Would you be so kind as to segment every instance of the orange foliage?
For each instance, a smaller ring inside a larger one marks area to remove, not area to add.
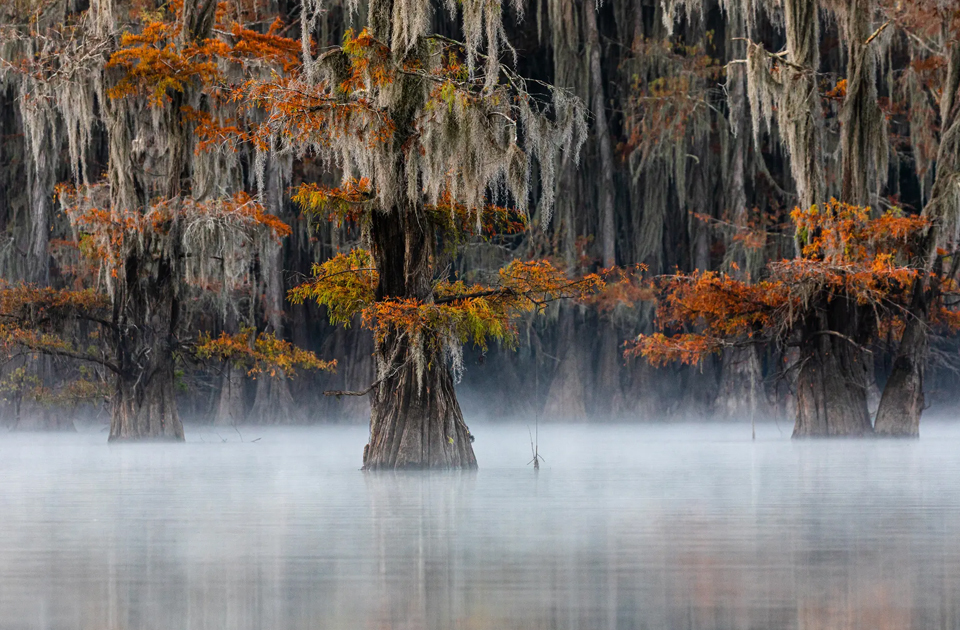
[[[916,243],[928,225],[925,218],[902,216],[892,211],[870,220],[869,210],[834,201],[805,210],[797,209],[792,214],[802,252],[801,257],[767,264],[765,278],[755,283],[745,282],[717,272],[699,272],[662,278],[656,283],[661,295],[657,311],[657,324],[661,331],[652,335],[641,335],[627,352],[628,356],[642,355],[655,364],[677,361],[692,364],[727,346],[784,340],[818,305],[842,298],[872,306],[881,317],[894,319],[909,298],[909,289],[920,272],[909,265]]]
[[[64,356],[108,364],[94,349],[78,349],[64,337],[65,323],[71,320],[84,320],[99,323],[108,318],[110,306],[108,297],[91,289],[75,291],[25,284],[12,285],[0,280],[0,347],[8,356],[18,350]]]
[[[527,227],[527,218],[510,208],[489,204],[479,208],[473,208],[454,201],[448,192],[444,192],[436,204],[430,204],[426,206],[427,215],[436,228],[444,234],[462,238],[468,236],[492,237],[496,235],[506,235],[522,233]]]
[[[214,32],[229,33],[231,41],[209,37],[201,41],[192,40],[183,30],[183,0],[173,0],[169,4],[173,14],[169,21],[152,21],[145,24],[139,33],[125,33],[121,38],[120,47],[111,57],[105,67],[123,70],[123,75],[106,93],[111,99],[118,99],[136,95],[146,95],[153,106],[158,107],[171,100],[170,92],[183,92],[191,84],[214,86],[223,82],[225,78],[220,66],[221,61],[240,63],[251,62],[272,64],[287,73],[299,64],[300,45],[297,41],[277,35],[282,25],[278,20],[271,25],[267,33],[262,34],[236,23],[224,24],[227,8],[226,2],[218,5]]]
[[[44,321],[77,313],[93,313],[109,308],[109,301],[106,296],[91,289],[75,291],[42,287],[30,284],[10,284],[0,279],[0,315],[3,319],[21,322],[33,322]]]
[[[800,306],[799,298],[791,295],[788,285],[778,281],[765,281],[755,284],[750,284],[717,272],[694,272],[693,274],[667,277],[658,284],[663,296],[657,307],[657,324],[663,330],[675,330],[690,326],[698,328],[702,332],[670,336],[661,333],[640,336],[636,345],[627,351],[628,356],[642,355],[655,364],[664,364],[676,360],[690,365],[699,362],[705,355],[720,350],[734,341],[762,336],[781,325],[783,313]]]
[[[273,378],[280,376],[294,377],[297,369],[320,370],[335,370],[336,361],[322,361],[312,352],[301,349],[282,339],[278,339],[271,333],[262,332],[257,335],[252,328],[246,328],[237,334],[221,333],[220,337],[214,338],[202,332],[196,350],[197,356],[204,359],[212,358],[223,361],[228,361],[239,367],[247,367],[249,377],[265,374]]]
[[[604,287],[588,299],[588,303],[594,306],[602,313],[610,313],[619,307],[634,308],[641,302],[652,301],[656,299],[656,290],[652,283],[643,277],[647,270],[645,265],[638,265],[631,269],[624,269],[618,268],[601,271],[605,281]]]
[[[358,206],[373,200],[371,185],[369,178],[351,179],[343,183],[341,187],[327,187],[312,183],[300,184],[291,199],[305,211],[319,214],[331,210],[331,220],[342,220],[358,221],[361,215]]]

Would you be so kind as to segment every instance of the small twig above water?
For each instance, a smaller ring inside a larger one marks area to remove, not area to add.
[[[528,425],[528,432],[530,435],[530,441],[532,456],[532,460],[528,464],[529,466],[532,462],[535,471],[538,471],[540,467],[540,461],[546,461],[543,457],[539,455],[538,450],[538,441],[539,440],[535,441],[532,432]]]

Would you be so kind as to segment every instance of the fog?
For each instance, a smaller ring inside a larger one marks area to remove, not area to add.
[[[477,473],[369,474],[358,471],[366,431],[360,427],[220,430],[188,426],[188,444],[107,445],[98,429],[71,434],[5,434],[0,441],[0,628],[131,630],[135,629],[588,628],[899,628],[960,628],[960,427],[926,422],[920,441],[835,440],[789,441],[789,427],[761,424],[752,443],[749,425],[540,425],[539,450],[546,459],[538,473],[532,469],[527,425],[473,426],[480,469]]]

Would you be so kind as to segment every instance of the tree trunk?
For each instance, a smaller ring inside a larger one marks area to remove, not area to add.
[[[184,441],[183,427],[178,415],[175,400],[175,376],[173,358],[168,356],[142,372],[135,374],[127,374],[118,378],[118,384],[113,407],[109,441],[132,441],[152,439],[159,440]]]
[[[262,376],[256,381],[256,391],[254,403],[247,417],[248,422],[266,425],[285,425],[304,424],[307,420],[306,416],[298,409],[291,393],[288,380],[281,375],[278,379]]]
[[[221,387],[216,414],[214,420],[214,426],[234,426],[241,423],[244,417],[245,398],[244,393],[244,375],[242,370],[228,364],[221,377]],[[263,380],[269,380],[265,376]]]
[[[446,468],[476,468],[477,464],[468,430],[455,394],[452,372],[442,349],[443,341],[434,337],[434,333],[425,330],[416,345],[403,335],[391,334],[375,346],[379,382],[374,389],[371,405],[370,440],[364,452],[364,470]],[[411,204],[386,213],[374,212],[371,223],[372,253],[380,275],[376,299],[414,298],[427,302],[432,302],[433,241],[426,218]]]
[[[865,323],[857,317],[859,309],[855,303],[837,298],[825,306],[803,332],[797,387],[797,415],[793,437],[861,436],[873,434],[867,405],[867,367],[860,344]]]
[[[411,353],[424,351],[410,348],[404,339],[393,339],[377,345],[378,358],[392,355],[409,357],[401,362],[390,362],[387,375],[376,388],[371,407],[371,424],[370,441],[364,452],[364,470],[418,469],[433,468],[474,469],[477,465],[471,442],[472,437],[464,421],[456,396],[451,372],[443,356],[423,357],[427,364],[419,367],[416,360],[409,361]]]
[[[113,316],[119,373],[111,424],[109,441],[149,439],[184,440],[184,434],[175,403],[175,366],[174,349],[179,346],[176,337],[180,316],[180,302],[178,287],[181,274],[178,268],[182,256],[180,222],[174,218],[169,224],[169,233],[156,241],[146,236],[142,248],[132,247],[125,260],[123,277],[118,279],[115,291]]]
[[[16,403],[16,415],[15,424],[11,430],[16,431],[27,431],[76,432],[73,416],[67,409],[53,409],[38,405],[30,405],[27,411],[21,414],[22,400],[22,395]]]
[[[470,434],[464,422],[454,389],[453,375],[446,356],[445,340],[438,337],[439,331],[425,328],[413,339],[393,331],[374,344],[379,382],[375,385],[371,405],[370,437],[363,456],[365,470],[444,468],[477,468]],[[392,206],[372,211],[369,235],[371,253],[379,275],[375,300],[410,299],[425,303],[433,302],[434,265],[436,257],[433,227],[419,202],[401,191]],[[398,182],[407,182],[406,144],[417,132],[415,114],[423,104],[423,79],[410,74],[403,77],[394,88],[397,95],[390,117],[395,125],[393,144],[397,156],[391,176]],[[372,33],[381,41],[393,41],[393,12],[400,9],[393,0],[370,0],[369,22]],[[412,61],[424,51],[415,49],[407,53]]]
[[[928,345],[927,330],[931,303],[940,290],[938,281],[930,282],[926,277],[920,277],[914,282],[911,306],[894,363],[881,397],[874,428],[878,434],[888,436],[919,437],[919,422],[924,406],[923,386],[926,354]],[[932,277],[938,278],[942,272],[942,264],[934,263]],[[936,239],[935,233],[928,236],[934,243]]]
[[[840,113],[841,133],[841,198],[843,202],[864,207],[872,205],[887,174],[887,125],[877,100],[876,55],[867,42],[873,29],[871,0],[854,0],[840,12],[838,17],[845,25],[841,30],[848,41],[847,57],[846,96]]]
[[[960,88],[960,45],[953,43],[950,50],[946,84],[942,90],[941,117],[943,132],[937,158],[937,172],[930,200],[922,213],[932,221],[922,247],[924,266],[920,269],[921,277],[914,284],[911,309],[892,370],[882,395],[876,423],[877,432],[884,435],[901,436],[919,436],[919,418],[924,405],[923,382],[927,343],[926,331],[931,306],[941,290],[936,280],[942,272],[942,261],[936,252],[944,239],[943,224],[951,219],[956,211],[956,182],[960,169],[960,110],[955,102]],[[958,263],[956,256],[948,277],[955,277]],[[924,274],[931,273],[933,281],[926,279]]]
[[[926,321],[912,316],[907,323],[893,368],[882,394],[875,424],[875,430],[878,435],[912,437],[919,437],[919,423],[924,404],[923,382],[924,376],[924,363],[927,346]]]
[[[756,347],[726,350],[722,356],[721,375],[717,394],[713,406],[714,414],[730,419],[747,419],[758,414],[764,415],[768,412],[761,364]]]
[[[613,323],[601,320],[597,324],[597,345],[594,353],[597,358],[594,373],[594,385],[592,395],[591,414],[600,418],[621,418],[627,414],[621,378],[624,372],[624,364],[621,337]]]
[[[574,307],[569,305],[561,305],[558,342],[555,352],[557,352],[556,365],[543,409],[544,418],[582,422],[588,418],[585,405],[586,393],[583,378],[585,361],[582,355]]]
[[[783,8],[787,58],[795,67],[785,69],[784,94],[778,106],[778,114],[783,130],[785,143],[790,156],[790,167],[796,187],[799,205],[805,209],[824,200],[825,189],[822,141],[822,116],[820,99],[816,84],[816,73],[820,67],[819,48],[819,2],[815,0],[785,0]]]
[[[264,376],[257,380],[254,402],[247,416],[248,422],[267,425],[279,425],[302,424],[306,422],[306,415],[298,409],[291,393],[289,381],[281,374],[278,379]],[[278,244],[266,253],[267,260],[261,265],[264,275],[264,301],[268,325],[267,330],[279,338],[283,338],[283,325],[284,293],[282,247]],[[271,158],[268,163],[266,173],[265,198],[271,213],[279,217],[283,215],[284,178],[278,158]]]
[[[26,280],[44,286],[49,283],[49,267],[50,255],[49,251],[51,210],[55,184],[55,160],[56,150],[51,139],[54,131],[48,131],[44,141],[45,153],[41,154],[38,161],[30,171],[31,177],[30,187],[31,211],[30,216],[31,230]]]

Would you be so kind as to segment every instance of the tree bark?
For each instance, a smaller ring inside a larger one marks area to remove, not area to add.
[[[797,415],[793,437],[863,436],[873,434],[867,405],[867,367],[861,342],[866,336],[864,329],[867,324],[859,319],[858,305],[847,300],[836,298],[821,309],[803,332],[797,382]]]
[[[583,422],[588,418],[585,405],[586,391],[583,380],[585,362],[581,352],[580,341],[574,308],[569,305],[561,305],[558,341],[556,348],[557,356],[555,368],[543,409],[543,416],[548,419]]]
[[[597,324],[596,334],[598,339],[595,354],[597,358],[594,372],[594,383],[592,394],[591,413],[599,419],[620,418],[626,415],[626,407],[621,378],[623,371],[622,337],[612,322],[601,320]]]
[[[924,404],[923,382],[925,369],[924,365],[927,347],[926,322],[928,312],[925,296],[919,290],[915,295],[915,304],[908,323],[903,333],[897,355],[894,361],[893,368],[882,393],[875,423],[875,430],[878,435],[905,437],[919,437],[919,423]]]
[[[855,0],[839,13],[838,19],[843,22],[847,45],[846,96],[840,113],[841,131],[841,200],[847,203],[864,207],[871,205],[879,191],[881,178],[886,176],[887,129],[884,116],[877,102],[876,58],[868,40],[873,29],[871,0]]]
[[[125,260],[123,277],[118,279],[114,297],[114,340],[118,357],[119,371],[109,441],[151,439],[185,440],[175,401],[175,363],[174,351],[178,345],[176,337],[181,309],[178,285],[181,275],[178,268],[182,253],[179,220],[173,219],[162,245],[147,236],[142,250],[134,248]]]
[[[727,350],[723,353],[718,392],[713,405],[714,414],[731,419],[746,419],[759,413],[766,414],[767,410],[762,370],[756,347]]]
[[[159,440],[184,441],[183,427],[178,415],[175,399],[175,375],[172,357],[165,357],[161,361],[140,373],[125,375],[119,378],[113,408],[109,442],[122,441]]]
[[[245,398],[244,393],[244,375],[242,370],[228,364],[223,372],[221,380],[221,386],[216,415],[214,419],[214,426],[234,426],[241,423],[244,417]],[[264,376],[264,380],[271,380]]]
[[[402,363],[391,362],[388,374],[375,389],[371,407],[371,422],[370,441],[364,452],[364,470],[424,469],[431,468],[472,469],[478,466],[471,443],[472,437],[465,423],[456,396],[451,372],[442,356],[424,357],[428,364],[420,372],[416,360],[411,360],[411,353],[424,351],[410,348],[404,339],[394,338],[378,345],[377,358],[391,355],[407,357]]]
[[[784,96],[779,104],[781,121],[786,123],[784,130],[787,148],[790,155],[790,167],[796,186],[799,205],[805,209],[824,200],[824,177],[822,139],[822,116],[820,100],[816,85],[816,73],[819,68],[819,2],[815,0],[785,0],[783,9],[786,41],[787,58],[796,67],[784,69],[787,79],[784,85]]]
[[[374,389],[371,405],[370,437],[363,456],[364,470],[444,468],[472,469],[477,467],[470,433],[464,421],[454,388],[453,376],[435,333],[425,330],[416,346],[404,335],[393,333],[375,344],[379,384]],[[371,223],[372,252],[379,274],[376,299],[415,298],[425,302],[432,302],[433,244],[426,217],[413,204],[384,213],[374,212]]]
[[[302,424],[306,422],[306,415],[298,409],[291,393],[289,381],[281,374],[278,378],[269,378],[265,376],[257,380],[254,403],[247,416],[248,421],[259,424],[283,425],[294,424]],[[284,294],[282,248],[279,244],[266,254],[269,259],[262,266],[264,273],[264,303],[268,325],[267,330],[279,338],[283,337],[283,324]],[[284,180],[277,157],[268,162],[266,173],[265,198],[272,214],[283,216]]]
[[[306,423],[307,419],[304,413],[297,408],[296,403],[290,390],[289,381],[282,375],[277,378],[272,378],[264,376],[257,380],[254,404],[247,416],[247,421],[255,424],[270,425],[293,425]]]
[[[423,328],[415,341],[398,332],[389,333],[375,344],[378,379],[371,403],[370,437],[363,456],[364,470],[446,468],[477,468],[470,434],[464,422],[454,389],[453,376],[437,331]],[[375,300],[414,299],[424,303],[432,303],[435,255],[435,234],[421,204],[401,192],[394,206],[373,211],[370,223],[370,250],[379,275]],[[399,182],[407,181],[405,144],[417,132],[415,116],[423,100],[422,79],[408,74],[397,82],[398,95],[390,116],[396,126],[393,141],[397,157],[392,175]],[[371,0],[369,7],[369,23],[374,36],[383,41],[392,41],[394,0]],[[413,50],[406,54],[415,58],[419,51]]]
[[[923,382],[927,345],[927,330],[930,308],[940,289],[927,274],[932,270],[934,279],[941,273],[937,251],[943,237],[943,223],[949,221],[956,211],[956,182],[960,174],[960,109],[957,102],[957,96],[960,89],[960,45],[953,43],[951,47],[946,83],[942,91],[941,106],[941,117],[943,132],[937,157],[936,176],[930,200],[924,208],[923,215],[932,221],[922,247],[923,266],[920,277],[915,284],[911,309],[892,370],[883,392],[877,416],[876,427],[878,434],[894,436],[919,436],[919,421],[924,405]]]
[[[30,217],[31,229],[27,273],[27,280],[42,286],[49,284],[50,268],[50,255],[49,251],[51,212],[56,180],[55,165],[56,150],[53,143],[54,130],[49,130],[44,141],[45,151],[29,171],[31,176],[30,191],[31,210]]]

